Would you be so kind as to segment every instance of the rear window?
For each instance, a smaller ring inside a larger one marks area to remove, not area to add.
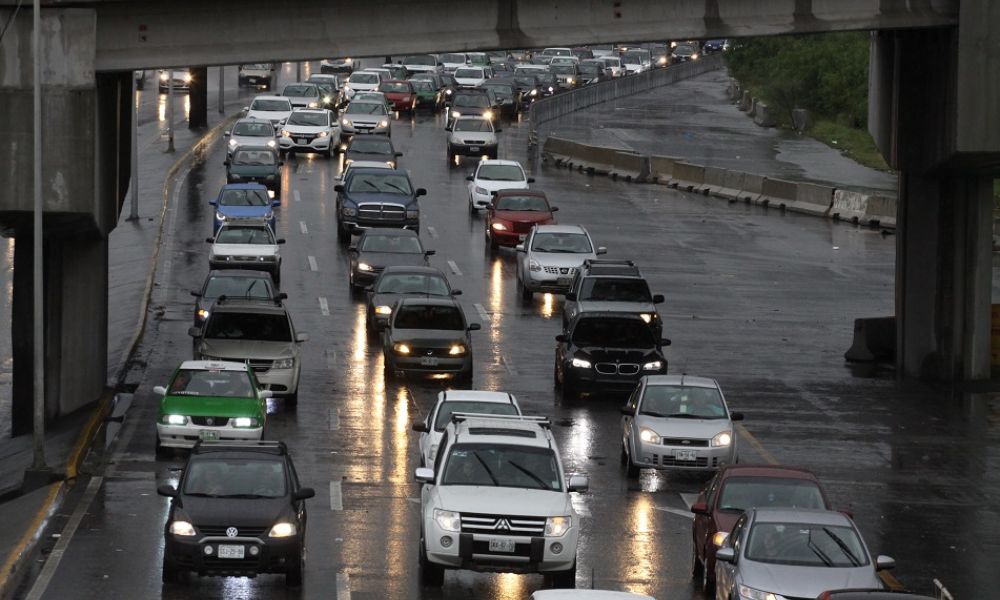
[[[579,295],[579,300],[602,301],[643,302],[651,302],[652,298],[646,281],[641,279],[621,279],[602,277],[603,278],[591,277],[584,280]]]
[[[205,338],[210,339],[248,340],[274,342],[293,342],[290,322],[284,314],[233,313],[223,312],[216,312],[210,317],[206,327]]]
[[[443,431],[449,422],[453,413],[463,413],[497,415],[515,415],[519,414],[515,406],[510,403],[469,401],[448,401],[441,404],[437,414],[434,426],[435,431]]]

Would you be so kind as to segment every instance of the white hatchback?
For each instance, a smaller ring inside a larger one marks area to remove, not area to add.
[[[290,99],[286,97],[270,95],[262,95],[254,98],[249,106],[244,108],[246,118],[267,120],[276,128],[282,126],[290,115],[293,109]]]
[[[534,182],[533,178],[527,177],[523,168],[517,161],[503,160],[483,160],[478,164],[475,173],[468,176],[469,203],[470,211],[487,208],[492,200],[495,191],[507,189],[528,189],[530,183]]]
[[[464,87],[475,87],[480,85],[485,82],[488,77],[488,73],[487,69],[480,67],[471,67],[467,66],[456,69],[454,73],[455,79],[459,86]]]
[[[279,143],[281,151],[308,152],[320,153],[329,158],[340,145],[341,131],[339,124],[331,111],[324,109],[300,109],[293,111],[282,129]]]

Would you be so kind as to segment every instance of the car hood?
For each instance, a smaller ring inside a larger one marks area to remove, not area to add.
[[[345,194],[345,199],[357,204],[374,203],[396,204],[404,206],[407,206],[413,203],[415,199],[413,196],[384,192],[349,192]]]
[[[496,191],[504,189],[528,189],[529,185],[526,181],[489,180],[476,179],[473,183],[479,187],[491,191]]]
[[[441,298],[449,296],[427,294],[411,293],[378,293],[372,295],[371,301],[371,305],[376,307],[382,305],[391,306],[398,300],[409,298]]]
[[[290,115],[292,111],[274,111],[252,110],[247,113],[246,118],[254,118],[271,121],[280,120],[286,120]]]
[[[321,100],[318,96],[287,96],[290,103],[295,107],[305,107],[312,103],[317,103]]]
[[[492,514],[547,517],[574,514],[568,495],[564,492],[559,492],[536,489],[484,486],[447,485],[448,486],[435,486],[435,493],[438,497],[437,507],[446,510],[484,514]]]
[[[386,97],[390,99],[397,99],[408,98],[413,94],[410,92],[403,92],[393,91],[391,92],[383,92]]]
[[[635,422],[638,427],[645,427],[651,429],[661,436],[672,438],[709,439],[723,431],[732,431],[732,425],[728,419],[698,419],[658,417],[640,414],[635,417]]]
[[[848,568],[808,567],[762,563],[745,559],[740,562],[739,569],[742,583],[750,587],[767,592],[775,593],[786,597],[805,598],[814,598],[826,591],[836,589],[881,589],[883,584],[870,565],[864,567]]]
[[[578,351],[586,355],[594,363],[602,362],[621,363],[636,363],[640,365],[657,360],[664,360],[654,349],[641,349],[617,348],[594,346],[585,346],[583,347],[578,347]]]
[[[483,144],[490,143],[496,143],[496,135],[491,132],[451,132],[452,141],[465,144],[471,140],[483,143]]]
[[[361,161],[384,162],[395,161],[396,157],[392,154],[384,153],[372,153],[350,152],[346,152],[344,156],[344,160]]]
[[[581,311],[596,312],[610,312],[631,313],[635,314],[640,313],[652,313],[656,311],[655,306],[650,302],[610,301],[583,300],[578,302]]]
[[[273,245],[259,244],[224,244],[216,243],[212,245],[211,252],[213,256],[230,256],[234,255],[243,256],[274,256],[278,254],[278,247]]]
[[[342,117],[353,123],[377,123],[382,120],[387,120],[390,118],[386,115],[353,114],[346,114]]]
[[[485,78],[480,77],[470,78],[460,77],[456,77],[456,81],[457,81],[459,85],[472,86],[477,86],[481,84],[485,81]]]
[[[375,267],[400,266],[425,266],[427,262],[424,254],[401,253],[373,252],[363,252],[358,255],[358,262],[364,262]]]
[[[259,400],[255,398],[242,398],[203,396],[168,395],[161,400],[160,411],[165,414],[179,414],[189,416],[221,416],[226,417],[251,416],[257,416],[261,413]]]
[[[357,83],[347,82],[345,85],[354,91],[376,91],[379,84],[375,83]]]
[[[270,136],[253,136],[233,135],[230,139],[236,142],[237,145],[258,146],[262,146],[274,142],[275,138]]]
[[[535,260],[542,266],[579,268],[585,260],[595,258],[594,253],[561,253],[531,252],[528,257]]]
[[[246,499],[206,498],[190,496],[183,496],[183,509],[191,519],[195,526],[220,526],[242,528],[270,528],[289,507],[288,497]]]
[[[216,339],[202,339],[199,348],[199,353],[223,360],[232,360],[236,362],[243,362],[247,360],[266,359],[273,360],[287,358],[293,358],[296,354],[296,347],[294,342],[275,342],[254,340]]]
[[[332,127],[324,126],[298,125],[290,125],[286,124],[283,128],[285,130],[294,133],[315,134],[332,129]]]
[[[252,218],[256,217],[263,218],[266,216],[272,216],[273,212],[271,207],[267,206],[218,206],[217,210],[228,217],[241,218]],[[234,246],[236,245],[223,244],[223,246]]]
[[[552,220],[552,214],[548,212],[534,211],[515,211],[495,210],[493,216],[494,219],[520,223],[543,223]]]
[[[409,329],[392,329],[390,337],[391,343],[402,342],[408,342],[415,346],[421,347],[438,348],[446,348],[454,342],[458,341],[463,343],[467,343],[465,331],[457,330]]]
[[[472,107],[464,106],[460,107],[452,106],[451,110],[460,114],[464,116],[480,116],[491,109],[480,107]]]

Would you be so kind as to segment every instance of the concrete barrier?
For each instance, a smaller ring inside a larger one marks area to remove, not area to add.
[[[759,126],[768,128],[775,127],[777,123],[774,112],[766,102],[759,101],[755,102],[754,117],[754,122]]]
[[[622,178],[632,182],[643,183],[649,180],[651,170],[649,156],[629,151],[620,150],[615,152],[612,163],[612,168],[609,174],[614,178]]]
[[[752,98],[749,109],[748,109],[746,114],[751,117],[755,117],[758,107],[760,103],[759,99],[755,98]]]
[[[656,183],[665,185],[669,185],[673,177],[673,170],[674,164],[677,159],[670,157],[654,155],[650,157],[650,179]]]
[[[792,122],[795,130],[801,132],[811,129],[813,126],[813,119],[810,111],[806,109],[797,108],[792,110]]]
[[[761,186],[761,192],[754,203],[764,206],[772,206],[784,208],[795,201],[797,196],[797,185],[795,182],[773,178],[765,177]]]
[[[751,203],[755,202],[762,192],[763,183],[765,176],[748,173],[744,173],[743,184],[739,194],[738,199],[745,201],[747,203]]]
[[[749,112],[753,105],[753,99],[750,90],[743,90],[742,95],[738,103],[738,110],[745,112]]]
[[[885,228],[896,229],[897,202],[897,198],[880,195],[874,195],[869,198],[866,214],[869,224]]]
[[[574,141],[556,137],[550,136],[545,141],[543,148],[543,159],[553,161],[558,167],[570,159],[579,148],[580,144]]]
[[[846,220],[857,224],[895,228],[896,224],[896,212],[897,202],[896,198],[874,194],[866,194],[854,191],[839,189],[835,191],[831,212],[834,219]]]
[[[673,175],[669,186],[692,192],[701,190],[704,184],[705,167],[680,161],[675,161],[673,165]]]
[[[844,355],[845,359],[850,362],[892,362],[895,356],[896,338],[896,322],[895,317],[881,317],[877,318],[863,318],[855,319],[854,326],[854,334],[852,346]]]
[[[834,188],[832,187],[809,183],[798,183],[795,201],[785,207],[789,211],[828,217],[833,202]]]
[[[712,190],[712,194],[718,197],[730,200],[735,200],[740,197],[740,193],[744,183],[745,173],[741,171],[726,170],[724,174],[723,183],[720,188]]]
[[[613,168],[615,154],[621,150],[617,149],[598,146],[591,146],[580,144],[578,149],[575,150],[574,154],[566,163],[569,167],[592,174],[608,175]]]
[[[725,178],[728,171],[718,167],[705,167],[703,193],[710,194],[718,196],[718,192],[725,187]]]

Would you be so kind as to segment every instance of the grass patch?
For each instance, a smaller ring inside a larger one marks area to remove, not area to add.
[[[869,133],[865,130],[848,127],[831,121],[818,120],[812,130],[805,133],[830,147],[840,151],[853,160],[869,168],[890,172],[890,168],[882,157]]]

